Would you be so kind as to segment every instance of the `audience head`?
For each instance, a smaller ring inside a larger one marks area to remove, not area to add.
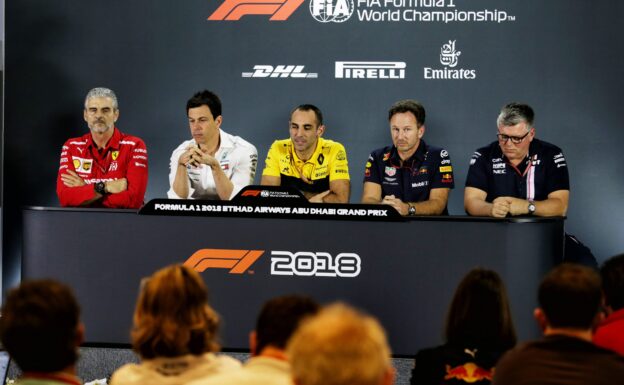
[[[589,330],[597,322],[601,303],[601,281],[599,276],[593,269],[580,265],[568,263],[563,263],[551,270],[542,281],[539,287],[538,298],[540,309],[536,309],[536,316],[543,327],[582,330]],[[540,320],[541,313],[544,319]]]
[[[384,331],[381,326],[374,318],[362,314],[343,304],[334,304],[322,310],[316,315],[303,322],[288,343],[287,350],[295,383],[299,385],[369,385],[392,384],[394,375],[390,360],[390,351]]]
[[[39,372],[50,373],[64,371],[74,366],[78,357],[78,347],[82,342],[84,329],[79,319],[80,315],[80,308],[71,289],[62,283],[52,280],[34,280],[24,282],[18,287],[13,289],[9,292],[2,308],[0,322],[0,337],[5,348],[23,372]]]
[[[600,269],[600,273],[602,280],[602,288],[604,296],[605,304],[612,311],[616,311],[624,308],[624,253],[611,258],[604,263]]]
[[[505,286],[500,277],[495,271],[479,268],[475,268],[468,273],[460,283],[456,290],[447,315],[445,335],[447,343],[461,347],[472,346],[485,348],[493,350],[506,350],[514,346],[516,342],[516,336]]]
[[[261,354],[264,349],[269,346],[282,350],[284,350],[288,341],[300,323],[305,317],[313,315],[318,312],[320,307],[318,303],[309,297],[296,295],[290,295],[275,298],[268,301],[264,305],[257,320],[255,330],[252,334],[252,354]]]
[[[156,272],[150,277],[142,281],[142,285],[134,315],[134,327],[132,331],[132,342],[134,350],[143,358],[172,357],[188,354],[200,355],[206,352],[217,351],[219,347],[216,338],[219,322],[218,314],[208,305],[207,288],[198,273],[187,267],[180,265],[171,265]]]

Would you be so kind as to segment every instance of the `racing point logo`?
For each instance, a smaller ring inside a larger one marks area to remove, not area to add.
[[[208,17],[208,20],[215,21],[226,20],[230,21],[237,20],[246,15],[271,15],[269,21],[282,21],[287,20],[298,7],[302,4],[304,0],[225,0],[225,2]]]
[[[252,264],[264,253],[264,250],[246,250],[224,249],[200,249],[193,254],[188,260],[184,262],[184,266],[189,267],[200,273],[211,268],[230,269],[229,274],[242,274],[247,271]]]

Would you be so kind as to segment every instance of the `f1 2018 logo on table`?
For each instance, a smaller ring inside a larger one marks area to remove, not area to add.
[[[357,254],[351,253],[340,253],[334,257],[330,254],[326,252],[297,252],[293,253],[288,251],[272,251],[271,256],[271,275],[278,275],[314,276],[327,277],[355,277],[359,275],[361,271],[361,259]]]
[[[361,259],[356,253],[340,253],[334,256],[326,252],[307,252],[271,251],[271,275],[334,277],[357,277],[361,271]],[[199,249],[183,264],[199,272],[203,272],[208,269],[229,269],[229,274],[242,274],[249,271],[250,267],[264,254],[264,250],[207,249]]]

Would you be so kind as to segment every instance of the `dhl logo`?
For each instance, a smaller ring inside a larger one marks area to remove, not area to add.
[[[252,264],[264,253],[264,250],[246,250],[224,249],[200,249],[193,254],[188,260],[184,262],[184,265],[191,268],[200,273],[210,268],[217,268],[230,269],[229,274],[242,274],[247,271]]]
[[[212,21],[226,20],[230,21],[237,20],[246,15],[272,15],[270,21],[282,21],[287,20],[296,9],[302,4],[304,0],[227,0],[207,18]]]

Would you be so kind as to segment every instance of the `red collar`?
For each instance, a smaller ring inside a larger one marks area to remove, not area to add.
[[[72,385],[82,385],[80,379],[70,374],[58,373],[29,372],[25,372],[23,375],[23,378],[29,378],[46,380],[50,380],[64,383]]]
[[[119,149],[119,147],[121,139],[121,134],[117,127],[114,127],[114,131],[112,136],[109,140],[107,144],[105,146],[103,150],[104,153],[110,148],[117,150]],[[93,140],[92,134],[90,133],[88,134],[87,135],[87,145],[97,150],[97,147]]]
[[[620,321],[624,321],[624,308],[619,310],[618,310],[609,315],[606,319],[604,319],[600,326],[603,326],[611,323]]]

